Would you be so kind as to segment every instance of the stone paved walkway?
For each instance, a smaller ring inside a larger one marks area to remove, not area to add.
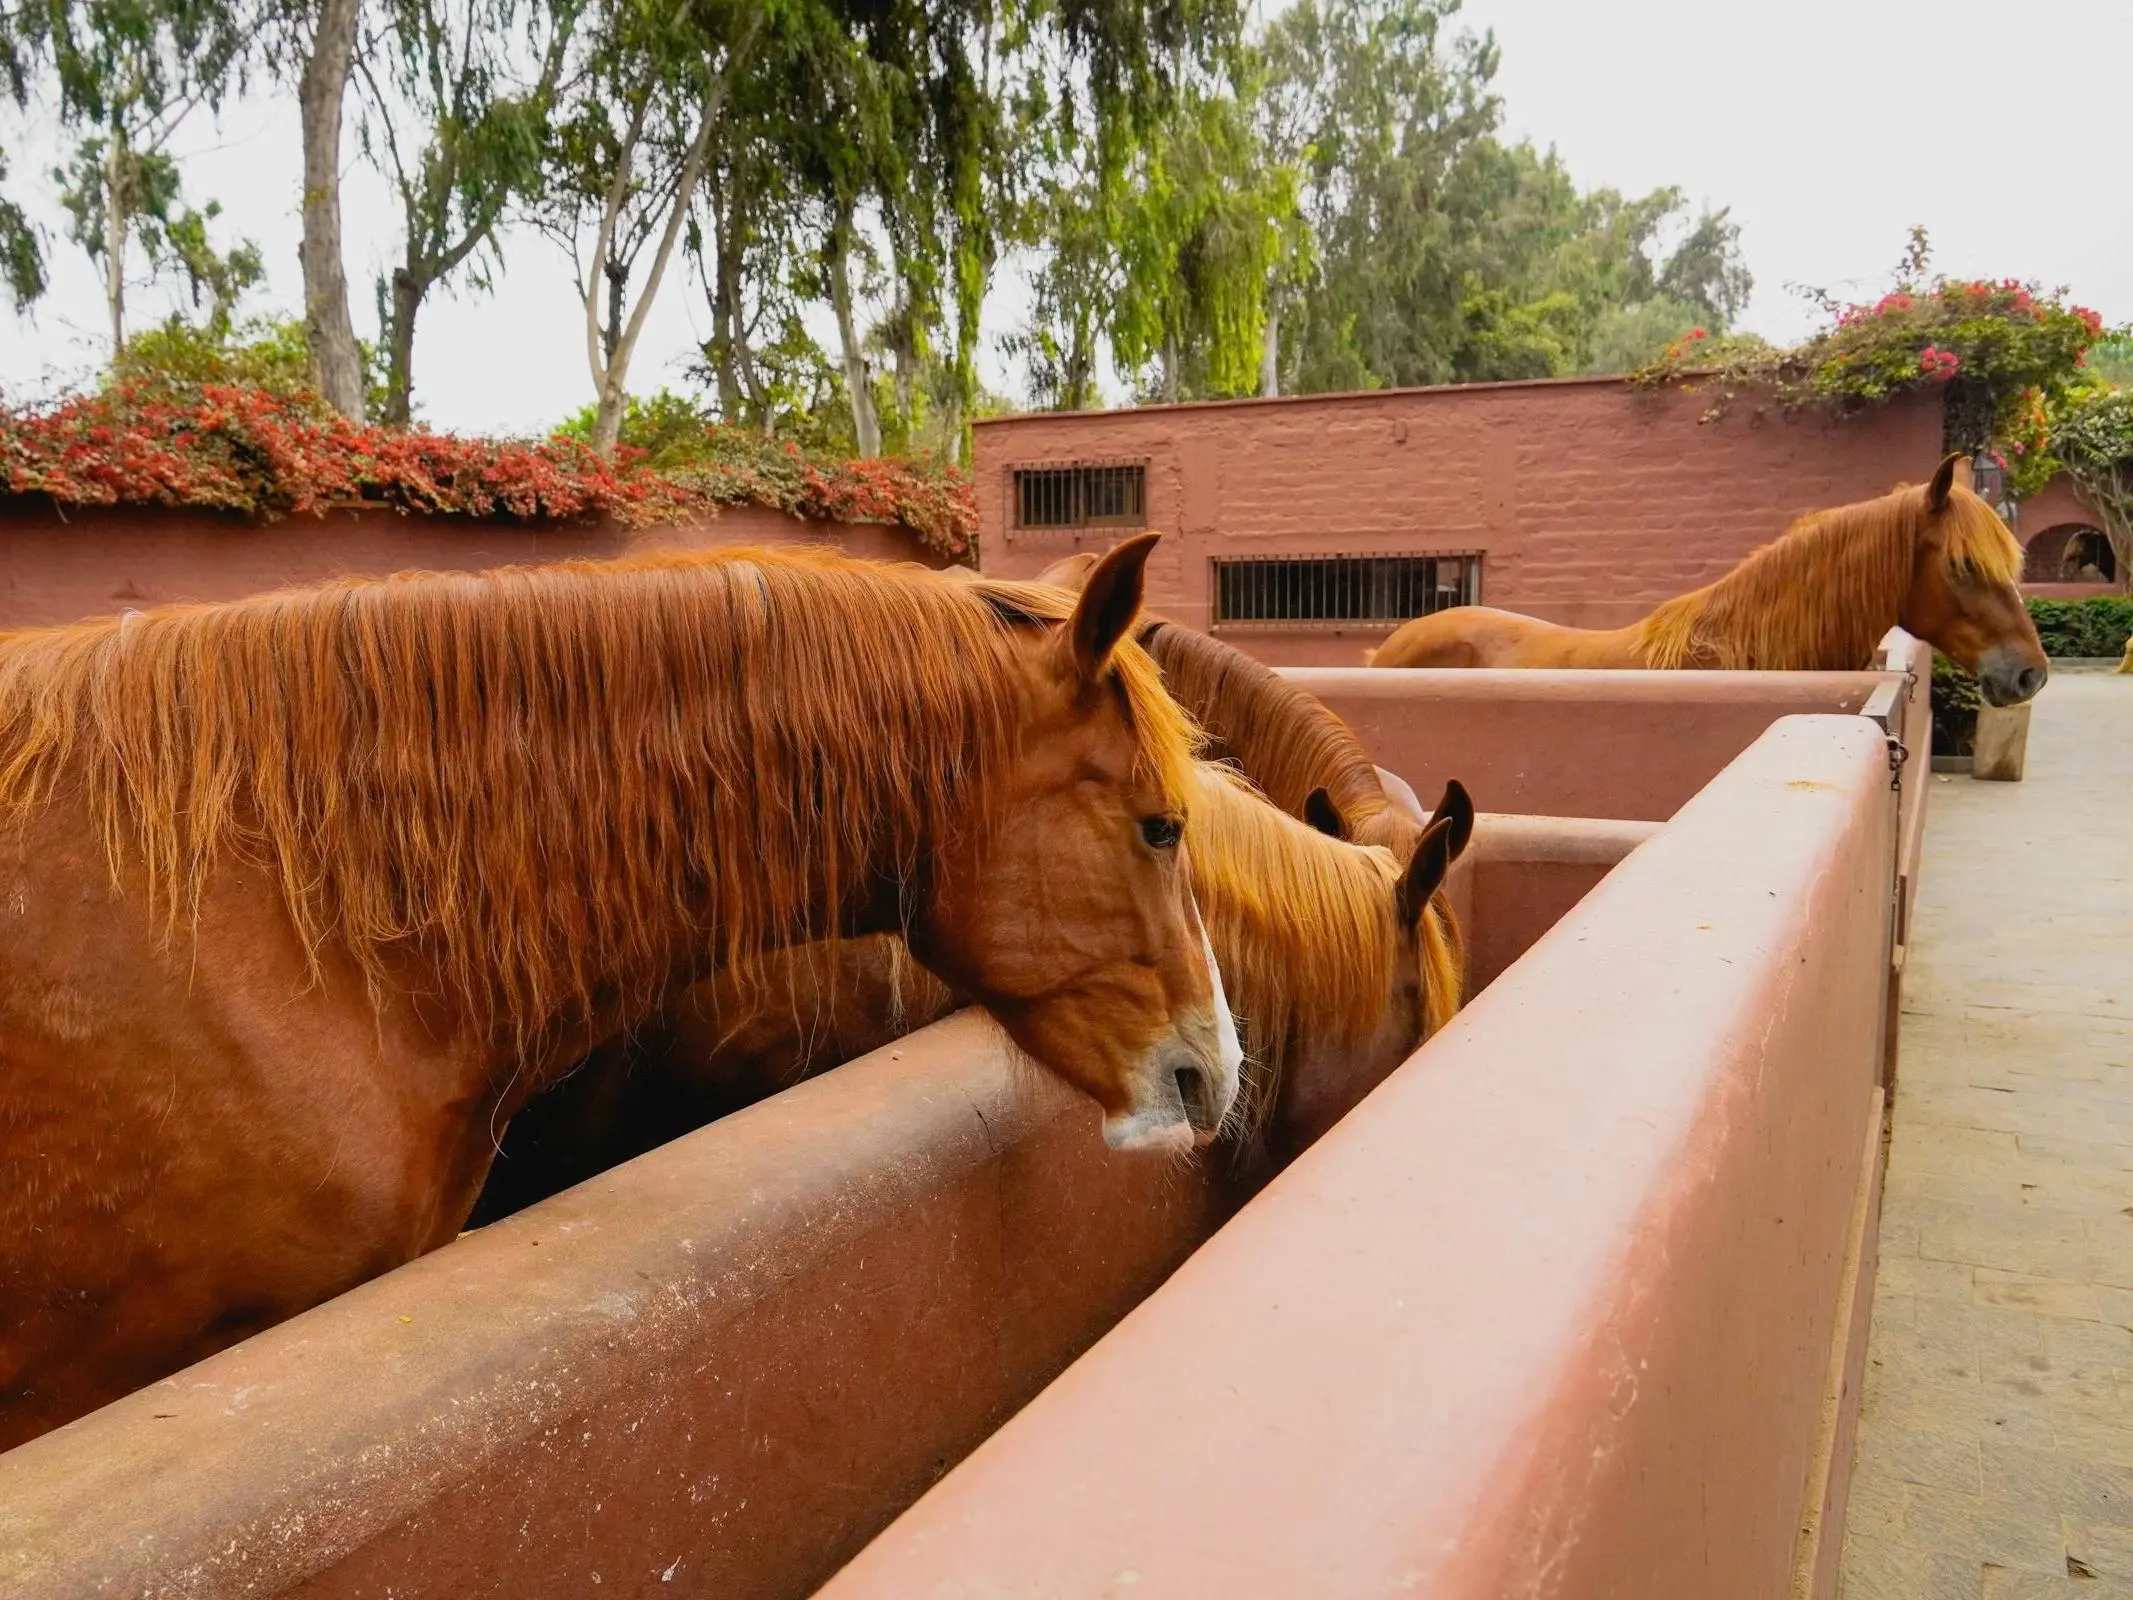
[[[2034,707],[2025,783],[1935,779],[1906,982],[1901,1061],[1858,1454],[1849,1507],[1842,1593],[1846,1600],[2133,1600],[2133,863],[2133,678],[2076,670],[2057,675]]]

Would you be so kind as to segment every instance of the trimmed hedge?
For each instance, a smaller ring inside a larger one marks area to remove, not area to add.
[[[2047,655],[2054,658],[2085,657],[2120,657],[2133,633],[2133,597],[2101,596],[2076,601],[2032,599],[2027,603]]]

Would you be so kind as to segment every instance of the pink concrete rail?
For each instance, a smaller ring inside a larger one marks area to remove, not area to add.
[[[805,1594],[1156,1286],[1238,1203],[1222,1171],[1108,1156],[1085,1103],[1008,1058],[991,1024],[967,1013],[763,1103],[404,1268],[0,1459],[0,1592],[12,1596],[398,1595]],[[1457,879],[1484,979],[1509,962],[1654,827],[1484,816]]]
[[[1883,686],[1909,691],[1902,672],[1796,673],[1286,668],[1283,673],[1321,699],[1354,727],[1379,764],[1401,775],[1428,799],[1455,775],[1491,810],[1529,814],[1665,820],[1781,715],[1861,712]]]
[[[1878,1175],[1880,1038],[1896,813],[1881,732],[1855,716],[1780,720],[1414,1058],[1250,1204],[1163,1287],[899,1521],[822,1592],[831,1600],[979,1595],[1314,1595],[1775,1597],[1832,1592]]]

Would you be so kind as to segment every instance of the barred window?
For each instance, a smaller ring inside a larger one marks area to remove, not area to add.
[[[1083,465],[1022,469],[1013,472],[1017,527],[1029,529],[1134,528],[1145,526],[1145,464],[1125,465]]]
[[[1213,559],[1213,625],[1391,625],[1433,612],[1478,601],[1481,559],[1478,552],[1419,555],[1257,556]]]

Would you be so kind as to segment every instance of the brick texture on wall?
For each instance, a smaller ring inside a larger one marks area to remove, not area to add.
[[[1147,525],[1168,535],[1151,566],[1151,604],[1184,623],[1209,622],[1211,558],[1219,555],[1483,552],[1482,602],[1578,626],[1619,626],[1661,601],[1715,579],[1805,511],[1880,495],[1900,481],[1923,481],[1940,457],[1941,423],[1937,396],[1920,393],[1856,418],[1785,414],[1744,394],[1720,418],[1705,423],[1708,394],[1641,392],[1618,380],[1565,380],[986,419],[974,428],[983,569],[1026,578],[1065,553],[1114,543],[1117,530],[1023,532],[1010,526],[1012,477],[1017,467],[1093,460],[1147,462]],[[1224,629],[1238,644],[1271,661],[1298,664],[1355,664],[1386,629]]]
[[[635,531],[610,522],[539,524],[360,510],[258,523],[232,516],[157,507],[57,508],[41,497],[0,498],[0,628],[57,623],[170,601],[212,601],[345,576],[376,577],[411,569],[472,571],[502,565],[670,549],[828,542],[865,557],[944,563],[905,530],[875,525],[816,523],[759,507],[729,507],[713,519]]]

